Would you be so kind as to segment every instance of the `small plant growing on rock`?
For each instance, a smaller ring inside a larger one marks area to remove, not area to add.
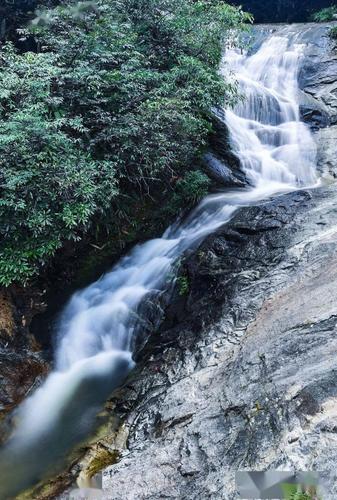
[[[189,281],[187,276],[179,276],[176,281],[178,288],[179,294],[180,296],[184,296],[188,294],[189,290]]]
[[[337,26],[336,26],[332,28],[331,27],[329,34],[332,39],[336,41],[337,41]]]
[[[284,495],[286,500],[322,500],[317,491],[317,487],[315,486],[304,487],[297,484],[283,484]]]

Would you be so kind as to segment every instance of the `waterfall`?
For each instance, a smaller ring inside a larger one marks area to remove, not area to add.
[[[187,249],[200,243],[202,239],[228,221],[239,207],[255,203],[274,194],[311,186],[317,183],[315,171],[315,145],[309,129],[300,121],[297,99],[298,84],[297,77],[304,46],[287,28],[279,28],[275,34],[269,34],[254,54],[231,50],[226,53],[222,70],[227,76],[230,71],[239,84],[243,98],[234,109],[225,113],[234,152],[240,159],[242,167],[252,186],[207,196],[185,220],[169,228],[162,237],[137,246],[108,273],[96,282],[74,294],[62,314],[59,325],[54,369],[40,388],[20,406],[17,417],[18,424],[13,436],[0,457],[0,498],[6,498],[29,486],[61,464],[67,452],[87,434],[98,412],[113,389],[120,385],[134,365],[132,357],[136,330],[139,325],[138,309],[145,297],[164,290],[174,270],[174,265]]]
[[[240,159],[242,167],[257,190],[264,190],[267,185],[276,191],[286,185],[291,187],[313,185],[316,181],[315,166],[316,150],[312,136],[305,124],[300,121],[298,101],[297,97],[298,91],[297,75],[300,61],[305,46],[296,42],[294,35],[289,39],[288,27],[282,37],[282,32],[269,38],[254,55],[249,56],[233,51],[227,55],[227,61],[238,79],[241,91],[245,98],[234,111],[227,111],[227,124],[230,130],[234,149]]]

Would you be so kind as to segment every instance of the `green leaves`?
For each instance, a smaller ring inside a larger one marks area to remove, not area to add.
[[[205,147],[210,129],[209,111],[212,107],[223,104],[230,105],[236,100],[236,89],[224,82],[218,71],[223,44],[239,43],[239,32],[250,18],[239,9],[231,7],[219,0],[100,0],[94,3],[69,1],[52,11],[39,14],[39,18],[30,29],[38,50],[34,52],[18,53],[11,44],[4,45],[0,54],[0,283],[7,286],[15,280],[23,282],[35,276],[67,239],[75,242],[96,232],[97,227],[120,227],[127,194],[134,205],[145,196],[157,196],[160,191],[171,191],[175,185],[171,208],[179,212],[182,202],[187,206],[197,202],[207,191],[209,180],[193,167]]]
[[[337,26],[333,27],[332,27],[329,32],[329,36],[334,40],[337,40]]]
[[[324,8],[315,13],[312,17],[312,20],[316,22],[327,22],[332,21],[337,19],[337,6],[333,6],[325,8]]]

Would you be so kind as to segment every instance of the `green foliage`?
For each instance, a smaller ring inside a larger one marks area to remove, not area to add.
[[[185,177],[177,182],[177,195],[183,200],[185,200],[185,205],[190,206],[195,204],[203,198],[206,194],[208,190],[210,183],[210,179],[204,174],[200,170],[190,172],[184,176]]]
[[[204,173],[199,170],[195,170],[187,173],[175,183],[175,191],[168,204],[164,210],[174,214],[177,213],[183,209],[189,209],[199,201],[207,194],[211,181]]]
[[[301,492],[295,492],[297,493],[293,493],[289,498],[289,500],[317,500],[317,496]]]
[[[331,27],[329,34],[329,35],[333,40],[337,40],[337,26],[332,28]]]
[[[224,102],[229,106],[236,100],[236,88],[222,80],[218,73],[222,43],[240,43],[239,31],[250,18],[240,10],[216,0],[112,0],[108,2],[100,0],[93,7],[92,2],[70,2],[52,11],[41,13],[25,37],[35,36],[37,52],[18,53],[11,44],[5,45],[0,54],[0,172],[1,191],[0,212],[0,284],[7,285],[17,280],[23,282],[38,272],[67,240],[76,242],[101,227],[119,227],[126,216],[123,206],[129,204],[129,212],[146,195],[169,189],[177,177],[176,196],[184,199],[185,206],[196,202],[207,191],[208,179],[198,171],[188,172],[206,145],[210,127],[210,108]]]
[[[14,279],[19,280],[27,278],[35,272],[37,263],[42,264],[61,246],[63,239],[78,239],[94,214],[107,208],[113,196],[117,194],[115,174],[112,161],[106,160],[96,160],[83,148],[79,147],[78,133],[84,130],[80,118],[62,116],[57,107],[60,101],[51,95],[51,85],[60,75],[56,56],[28,53],[18,57],[10,44],[2,52],[2,71],[0,75],[0,97],[1,109],[0,132],[0,176],[2,189],[0,203],[0,232],[3,240],[0,256],[0,284],[7,285]]]
[[[186,276],[181,276],[176,279],[176,283],[178,287],[179,294],[180,296],[184,296],[188,294],[190,286],[189,283],[188,277]]]
[[[328,22],[337,19],[337,6],[329,6],[331,7],[324,8],[315,13],[312,17],[312,20],[316,22]]]
[[[282,488],[286,500],[320,500],[320,497],[317,492],[317,487],[313,486],[304,487],[297,484],[283,483]]]

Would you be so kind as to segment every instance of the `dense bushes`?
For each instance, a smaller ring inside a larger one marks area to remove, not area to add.
[[[6,285],[16,280],[24,281],[34,275],[67,240],[78,241],[86,233],[103,225],[118,224],[118,218],[123,218],[123,205],[130,213],[130,204],[142,196],[172,185],[173,179],[180,179],[193,168],[197,156],[205,145],[210,128],[209,109],[225,99],[228,105],[235,99],[235,87],[223,82],[217,71],[221,55],[221,41],[225,36],[231,44],[238,41],[231,28],[241,28],[248,17],[241,11],[216,0],[119,0],[106,2],[101,0],[97,3],[85,2],[75,14],[73,1],[41,16],[33,30],[38,52],[18,53],[10,43],[5,46],[0,54],[0,177],[1,181],[0,218],[0,283]],[[196,190],[203,188],[205,181],[197,175],[194,180]],[[177,181],[178,191],[183,185]]]

